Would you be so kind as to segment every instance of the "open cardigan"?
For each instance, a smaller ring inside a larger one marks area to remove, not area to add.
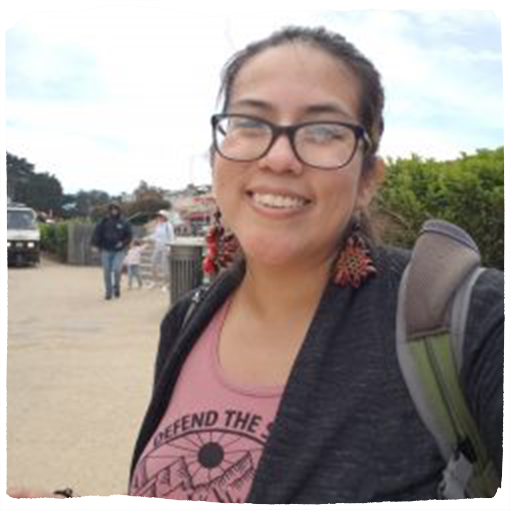
[[[395,348],[395,322],[398,286],[409,257],[408,252],[382,247],[372,252],[378,273],[358,289],[341,288],[331,283],[326,287],[287,382],[277,414],[257,470],[247,502],[272,504],[303,503],[313,504],[351,502],[428,500],[437,498],[437,489],[444,463],[434,440],[419,418],[400,372]],[[504,320],[503,297],[503,273],[488,269],[479,279],[473,293],[468,320],[461,380],[470,406],[490,453],[501,475],[502,448],[503,334]],[[243,269],[239,268],[225,272],[212,286],[184,326],[182,321],[190,304],[191,294],[176,304],[162,322],[152,398],[139,434],[132,461],[131,475],[144,448],[155,431],[168,406],[181,366],[207,324],[243,278]]]

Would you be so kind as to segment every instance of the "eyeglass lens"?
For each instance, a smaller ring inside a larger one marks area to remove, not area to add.
[[[301,126],[295,131],[293,147],[298,158],[307,165],[323,168],[337,168],[346,164],[351,158],[357,146],[357,136],[352,128],[340,124],[327,122],[323,123],[318,122]],[[220,117],[216,125],[215,134],[217,148],[222,155],[230,159],[242,161],[252,161],[263,157],[273,142],[274,137],[271,125],[254,118],[239,116]]]

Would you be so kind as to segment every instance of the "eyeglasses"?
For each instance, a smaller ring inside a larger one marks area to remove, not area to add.
[[[217,114],[212,116],[211,120],[213,131],[214,148],[225,159],[242,162],[248,162],[257,160],[263,157],[268,153],[278,137],[283,134],[288,138],[291,147],[297,159],[306,165],[325,170],[332,170],[341,168],[349,164],[358,149],[359,141],[363,141],[365,150],[369,149],[372,145],[366,130],[361,126],[349,123],[328,121],[310,122],[286,126],[279,126],[265,120],[252,116],[236,114]]]

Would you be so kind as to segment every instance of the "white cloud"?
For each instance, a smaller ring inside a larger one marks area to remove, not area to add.
[[[463,11],[408,15],[408,11],[283,11],[220,16],[192,14],[164,8],[123,6],[89,9],[78,13],[65,10],[33,14],[18,22],[8,33],[8,91],[16,90],[7,99],[7,149],[35,163],[37,170],[55,172],[67,192],[94,187],[115,193],[132,190],[142,178],[154,184],[170,188],[184,187],[189,181],[202,182],[209,179],[208,163],[203,156],[210,143],[209,115],[214,112],[221,67],[228,57],[247,43],[285,24],[324,24],[345,34],[380,68],[387,91],[387,129],[382,148],[390,154],[414,152],[438,158],[477,146],[473,132],[463,132],[469,118],[478,126],[482,143],[490,139],[482,130],[502,133],[502,83],[484,77],[483,73],[466,75],[482,63],[498,64],[498,51],[481,45],[468,48],[452,39],[469,33],[474,21],[494,26],[494,16],[486,13],[475,15]],[[459,115],[459,133],[442,123],[454,122]],[[423,44],[424,35],[434,42]],[[416,20],[420,21],[420,32],[416,31]]]
[[[436,158],[455,157],[462,150],[469,153],[491,141],[490,136],[499,131],[499,137],[493,138],[492,147],[503,143],[503,119],[502,58],[501,51],[484,49],[484,40],[471,40],[468,47],[465,38],[485,26],[491,27],[495,39],[499,39],[500,22],[491,12],[472,12],[463,10],[451,12],[445,11],[396,12],[372,11],[367,14],[354,13],[337,17],[339,30],[347,34],[376,65],[381,72],[386,91],[386,132],[382,146],[383,153],[388,147],[390,153],[408,154],[412,152]],[[479,130],[479,141],[473,140],[474,127]],[[412,150],[405,146],[406,142],[413,146]],[[405,136],[410,133],[418,133],[413,137]]]

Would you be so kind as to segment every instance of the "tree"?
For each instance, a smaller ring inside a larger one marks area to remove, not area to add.
[[[88,191],[80,190],[75,196],[75,215],[85,217],[90,217],[94,215],[94,211],[99,207],[106,206],[111,200],[110,195],[106,192],[98,190],[92,190]]]
[[[40,173],[35,173],[35,166],[24,159],[11,154],[7,152],[7,182],[8,196],[15,202],[21,202],[39,211],[59,213],[61,209],[63,196],[63,191],[60,181],[54,176],[46,172]]]
[[[6,157],[7,181],[7,193],[9,198],[13,201],[21,201],[20,198],[23,188],[26,186],[33,175],[34,171],[34,165],[28,162],[23,158],[19,158],[7,152]]]
[[[169,210],[171,206],[170,202],[161,198],[153,198],[149,197],[141,200],[136,200],[136,201],[123,204],[123,210],[126,216],[132,219],[135,223],[138,222],[144,223],[153,218],[160,209]]]
[[[161,188],[149,185],[145,180],[141,180],[138,186],[134,191],[135,199],[136,201],[153,200],[163,200],[164,192]]]

